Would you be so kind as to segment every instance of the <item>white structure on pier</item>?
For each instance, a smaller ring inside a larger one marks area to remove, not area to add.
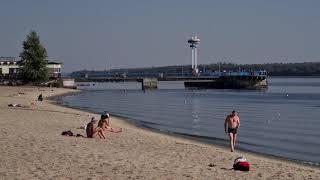
[[[190,37],[192,38],[188,40],[189,45],[190,43],[191,52],[192,68],[194,74],[198,74],[199,72],[197,65],[198,65],[197,54],[197,46],[200,42],[200,39],[196,36],[192,36],[194,37]]]

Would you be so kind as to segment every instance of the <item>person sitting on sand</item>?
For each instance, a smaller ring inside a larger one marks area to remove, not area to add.
[[[41,93],[38,97],[38,101],[43,101],[43,95]]]
[[[90,138],[104,138],[105,140],[104,132],[103,134],[102,129],[96,126],[97,120],[95,117],[92,117],[91,122],[87,124],[86,131],[87,137]]]
[[[116,133],[122,132],[122,129],[121,128],[117,129],[116,128],[112,128],[110,124],[110,115],[106,112],[104,112],[101,116],[101,118],[98,123],[98,127],[99,127],[105,131],[108,131]]]

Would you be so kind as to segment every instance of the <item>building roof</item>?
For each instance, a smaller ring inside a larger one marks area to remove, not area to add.
[[[16,57],[5,57],[1,56],[0,59],[0,61],[5,62],[15,62],[20,61],[19,59],[18,61]]]
[[[4,62],[5,63],[10,62],[10,64],[13,64],[13,62],[21,63],[23,61],[19,58],[15,57],[8,57],[0,56],[0,62]],[[58,62],[48,61],[47,65],[48,64],[55,65],[60,65],[63,63]]]
[[[55,62],[48,62],[48,64],[55,64],[58,65],[63,63]]]

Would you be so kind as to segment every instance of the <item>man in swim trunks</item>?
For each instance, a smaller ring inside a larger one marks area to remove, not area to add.
[[[105,137],[101,128],[97,127],[97,119],[96,119],[93,117],[92,116],[91,122],[87,124],[86,129],[86,133],[88,138],[101,138],[105,139]]]
[[[231,152],[234,152],[234,149],[237,137],[237,130],[240,126],[240,119],[236,111],[234,109],[231,114],[227,116],[224,123],[224,127],[225,133],[227,133],[229,136],[230,142]]]

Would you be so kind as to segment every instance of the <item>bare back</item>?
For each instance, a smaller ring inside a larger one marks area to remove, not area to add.
[[[104,131],[106,129],[107,123],[106,119],[100,119],[98,123],[98,127],[102,128]]]
[[[87,137],[91,138],[93,136],[94,132],[94,124],[91,122],[87,124],[86,132],[87,136]]]

